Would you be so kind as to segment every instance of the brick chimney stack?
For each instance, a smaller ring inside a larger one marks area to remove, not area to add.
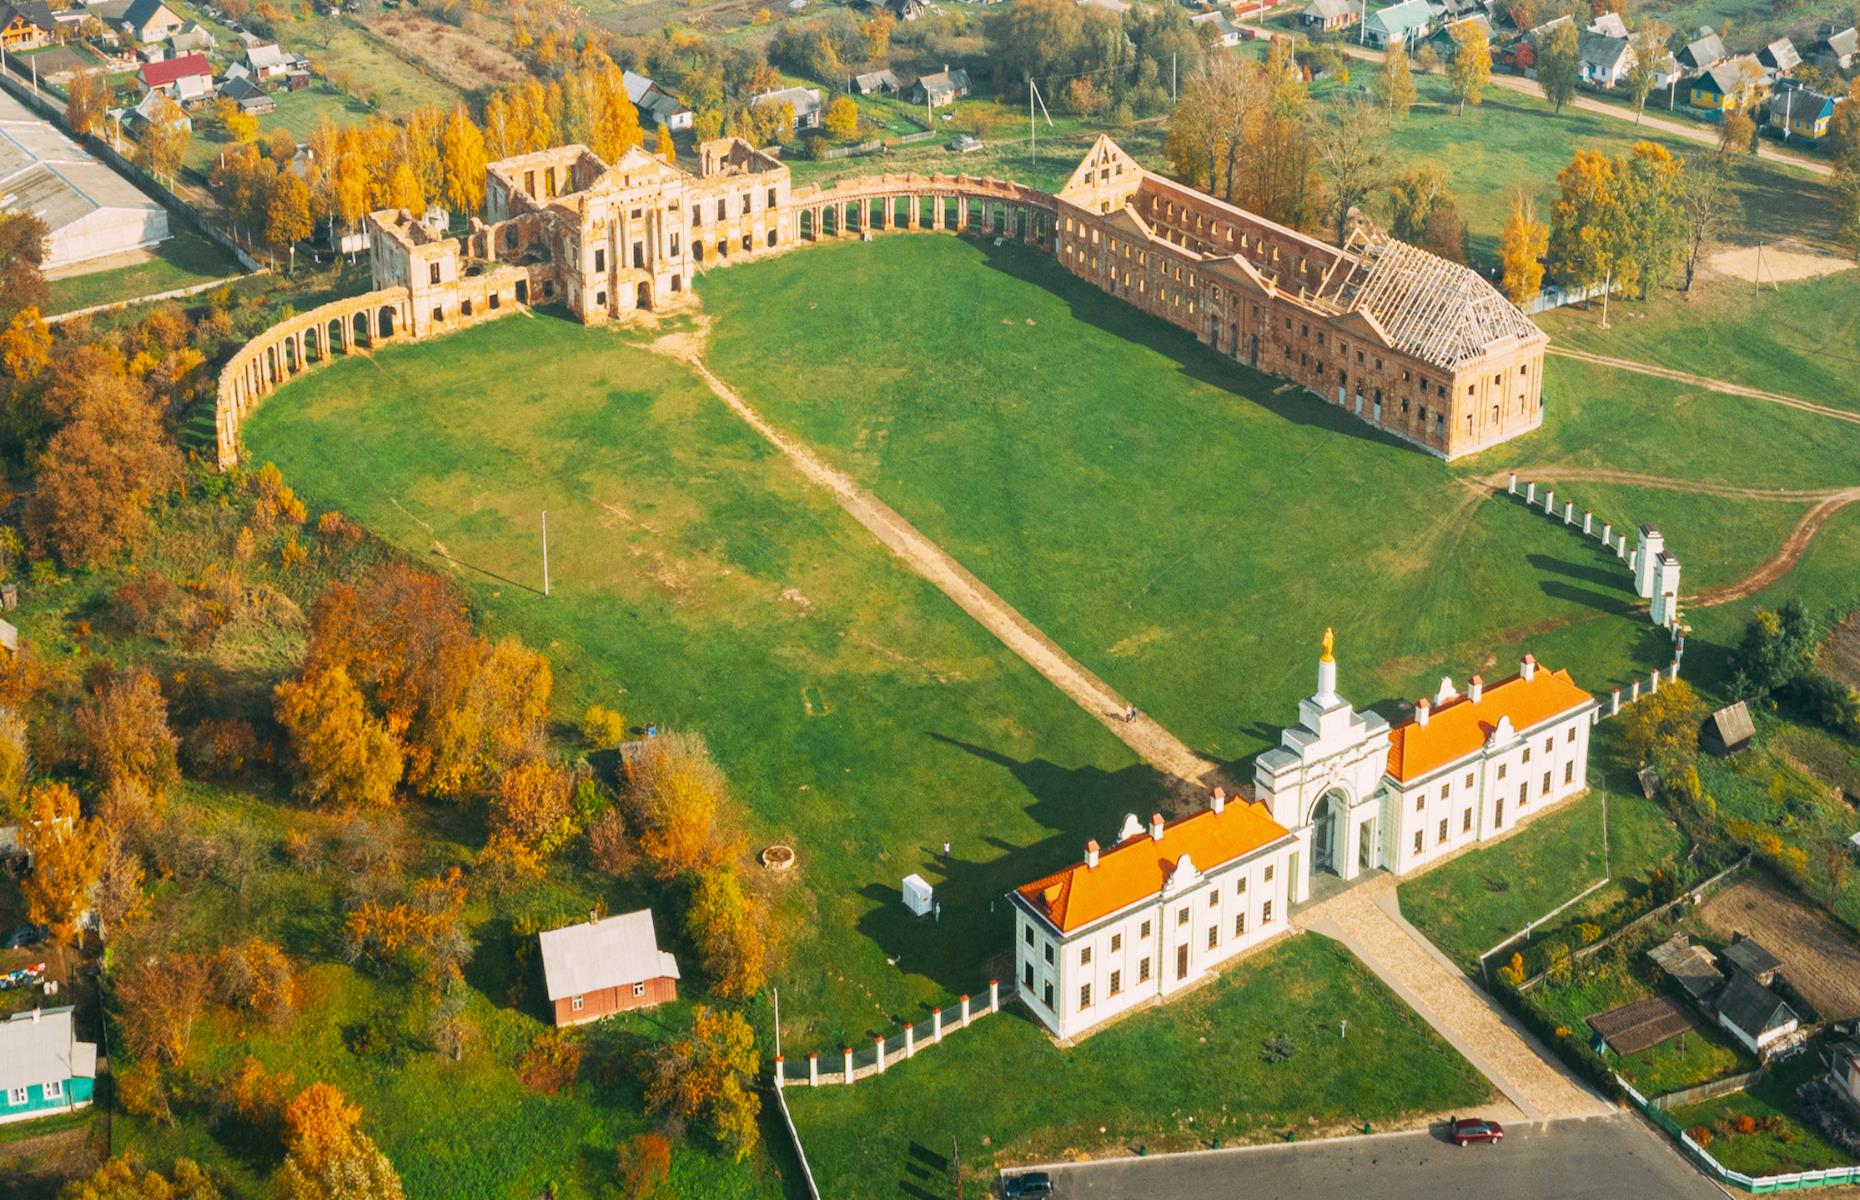
[[[1150,821],[1149,829],[1152,840],[1159,841],[1164,837],[1164,820],[1160,811],[1152,814]]]
[[[1422,727],[1427,726],[1431,713],[1431,704],[1424,696],[1415,703],[1415,716],[1417,724]]]

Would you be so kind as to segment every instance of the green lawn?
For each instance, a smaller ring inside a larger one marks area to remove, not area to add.
[[[85,274],[71,276],[50,282],[50,313],[67,312],[96,305],[121,302],[243,274],[243,268],[232,255],[176,217],[171,217],[172,236],[154,249],[152,258],[142,263]]]
[[[371,110],[359,100],[319,78],[308,87],[294,92],[278,89],[273,93],[277,106],[275,112],[261,116],[259,137],[262,143],[276,128],[285,129],[301,143],[305,142],[325,117],[338,126],[353,124],[366,119]],[[222,128],[203,112],[196,118],[193,136],[186,151],[184,165],[204,177],[212,170],[220,154],[230,143]]]
[[[937,540],[1073,654],[1202,752],[1233,762],[1272,742],[1311,686],[1311,650],[1325,625],[1338,630],[1345,693],[1361,705],[1416,696],[1446,675],[1501,674],[1527,649],[1599,691],[1669,653],[1662,636],[1634,617],[1620,562],[1559,524],[1468,488],[1465,477],[1568,454],[1571,442],[1626,424],[1619,401],[1557,390],[1547,431],[1453,469],[1388,439],[1332,407],[1248,369],[1077,281],[1037,252],[950,238],[911,237],[816,248],[775,262],[703,277],[704,303],[716,319],[709,362],[776,423],[816,447]],[[1648,448],[1675,441],[1668,414],[1656,409],[1639,417]],[[1693,456],[1734,477],[1744,456],[1708,441]],[[1840,439],[1797,455],[1835,474]],[[1617,456],[1603,440],[1593,456],[1653,471],[1631,447]]]
[[[787,961],[773,976],[783,995],[784,1037],[795,1045],[842,1046],[982,988],[1011,931],[1004,891],[1076,857],[1084,841],[1157,804],[1158,779],[1123,746],[928,585],[913,577],[677,366],[623,338],[551,317],[514,317],[475,331],[339,363],[270,397],[245,432],[258,459],[272,458],[314,503],[337,505],[440,569],[439,543],[493,631],[511,629],[552,655],[565,716],[594,700],[620,707],[635,723],[702,730],[721,759],[750,818],[752,850],[777,840],[797,846],[800,870],[780,885]],[[941,924],[911,920],[898,898],[898,880],[915,870],[935,884],[944,907]],[[537,524],[548,509],[552,596],[542,600]]]
[[[1594,791],[1553,814],[1541,816],[1504,841],[1467,854],[1401,883],[1398,894],[1405,917],[1469,972],[1478,974],[1478,956],[1603,878],[1602,818],[1603,792]],[[1610,866],[1615,883],[1602,888],[1537,931],[1539,935],[1565,929],[1643,889],[1648,875],[1656,866],[1669,866],[1685,848],[1685,838],[1655,803],[1630,790],[1620,788],[1607,796]],[[1492,966],[1503,965],[1503,955]]]
[[[1794,1118],[1796,1088],[1825,1069],[1813,1045],[1809,1050],[1771,1069],[1764,1078],[1748,1090],[1669,1112],[1670,1116],[1688,1131],[1701,1125],[1713,1131],[1709,1152],[1727,1169],[1757,1176],[1850,1165],[1854,1160]],[[1734,1122],[1746,1114],[1760,1122],[1775,1115],[1783,1118],[1783,1132],[1734,1133],[1725,1137],[1717,1125],[1722,1121]]]
[[[1187,1149],[1216,1144],[1361,1131],[1361,1126],[1476,1105],[1490,1096],[1483,1078],[1339,945],[1315,935],[1301,935],[1270,949],[1159,1013],[1125,1019],[1063,1053],[1017,1007],[953,1036],[903,1068],[844,1087],[788,1088],[787,1099],[823,1194],[868,1197],[952,1195],[948,1155],[954,1137],[970,1189],[980,1195],[999,1166],[1066,1157]],[[1267,1064],[1259,1053],[1264,1039],[1283,1034],[1297,1047],[1291,1060]]]

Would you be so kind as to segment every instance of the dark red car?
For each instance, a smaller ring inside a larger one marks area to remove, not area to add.
[[[1503,1126],[1496,1122],[1478,1118],[1455,1118],[1450,1122],[1449,1136],[1455,1145],[1462,1146],[1475,1142],[1499,1142],[1504,1136]]]

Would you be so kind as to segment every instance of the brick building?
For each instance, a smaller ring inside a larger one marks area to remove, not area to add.
[[[671,953],[659,949],[650,909],[604,918],[540,933],[539,937],[547,991],[556,1027],[585,1023],[619,1012],[655,1006],[675,999],[679,970]]]
[[[1542,360],[1548,337],[1477,272],[1386,236],[1358,233],[1343,247],[1334,246],[1149,172],[1102,135],[1058,196],[1056,253],[1065,268],[1123,300],[1192,332],[1215,349],[1269,374],[1287,378],[1389,433],[1450,460],[1537,428],[1542,420]]]

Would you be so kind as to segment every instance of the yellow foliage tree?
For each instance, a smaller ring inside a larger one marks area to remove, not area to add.
[[[475,212],[482,206],[485,192],[485,171],[487,160],[485,138],[462,105],[458,105],[448,117],[441,137],[439,157],[445,201],[456,212]]]
[[[299,790],[310,802],[344,808],[384,806],[390,803],[404,764],[396,738],[366,711],[361,693],[345,669],[339,665],[307,673],[302,679],[280,683],[276,690],[276,717],[288,735]]]
[[[746,895],[734,863],[721,863],[700,875],[686,915],[686,930],[698,949],[700,960],[717,996],[742,1000],[758,992],[765,981],[768,917],[766,906]]]
[[[718,834],[718,814],[725,795],[726,779],[711,758],[701,737],[695,734],[669,733],[647,740],[632,768],[632,784],[628,796],[632,822],[639,831],[639,847],[654,875],[664,881],[704,869],[731,856]]]
[[[1544,269],[1542,260],[1549,247],[1549,226],[1536,219],[1533,200],[1520,191],[1514,198],[1510,215],[1502,231],[1500,243],[1501,280],[1503,289],[1514,304],[1522,305],[1536,298],[1541,290]]]
[[[1462,114],[1467,103],[1479,105],[1491,73],[1491,56],[1488,36],[1480,25],[1470,20],[1463,20],[1449,27],[1453,47],[1453,56],[1448,73],[1451,89]]]
[[[842,95],[835,98],[827,107],[824,117],[824,124],[827,131],[833,138],[846,139],[856,136],[859,118],[856,104],[850,97]]]
[[[755,1148],[757,1134],[756,1116],[761,1104],[752,1087],[757,1061],[753,1031],[740,1013],[716,1011],[700,1005],[695,1013],[692,1031],[687,1037],[663,1043],[647,1065],[646,1101],[651,1109],[685,1121],[706,1117],[719,1141],[741,1161]]]
[[[160,802],[167,788],[179,780],[178,740],[169,728],[167,703],[155,678],[144,670],[130,670],[106,681],[76,713],[76,724],[85,759],[98,783],[106,789],[128,781],[140,786],[155,804]]]
[[[490,832],[485,853],[520,874],[539,874],[542,865],[573,833],[571,798],[573,779],[567,772],[539,758],[521,762],[504,772],[490,810]]]
[[[52,339],[49,327],[43,320],[37,307],[26,307],[17,312],[0,332],[0,368],[9,378],[28,382],[37,378],[48,364]]]
[[[595,92],[595,110],[592,115],[593,139],[591,147],[598,156],[610,163],[617,161],[628,149],[643,145],[644,135],[639,123],[637,110],[627,95],[621,70],[610,66],[598,76]]]
[[[665,161],[670,164],[676,165],[677,159],[677,153],[672,131],[662,122],[657,128],[655,152]]]
[[[32,860],[32,869],[21,883],[29,921],[48,927],[59,944],[75,942],[90,893],[100,875],[103,851],[101,830],[96,819],[82,817],[77,794],[64,783],[37,785],[27,797],[27,819],[22,828],[22,841]]]

